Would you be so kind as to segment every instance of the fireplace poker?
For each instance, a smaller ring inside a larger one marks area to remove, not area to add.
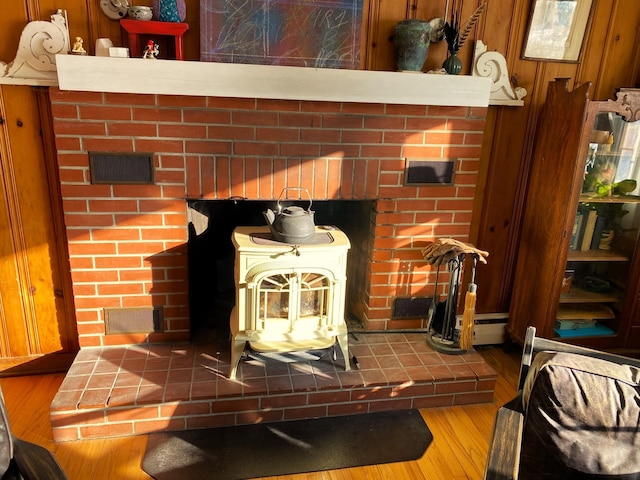
[[[438,285],[440,266],[438,265],[436,269],[435,281],[433,298],[428,310],[427,316],[426,329],[427,332],[431,331],[436,313],[439,300],[438,289]]]
[[[445,317],[441,335],[443,339],[448,341],[453,342],[453,334],[455,327],[456,311],[457,311],[459,291],[460,277],[464,258],[464,254],[460,254],[460,255],[450,260],[449,263],[450,276],[449,287],[446,303]]]

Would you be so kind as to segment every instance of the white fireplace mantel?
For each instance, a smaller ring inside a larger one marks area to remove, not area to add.
[[[185,61],[62,55],[58,54],[56,60],[59,89],[65,90],[124,93],[230,97],[297,100],[449,106],[488,106],[492,83],[491,79],[485,77],[395,72],[315,68]]]

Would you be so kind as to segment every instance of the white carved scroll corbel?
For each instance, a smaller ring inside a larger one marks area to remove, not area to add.
[[[489,102],[490,105],[522,106],[524,103],[523,99],[528,92],[522,87],[513,86],[509,78],[505,57],[500,52],[487,52],[487,47],[481,40],[477,40],[475,46],[472,75],[482,77],[488,77],[492,79],[492,84]]]
[[[15,59],[11,63],[7,64],[0,62],[0,84],[10,84],[52,86],[58,85],[55,54],[67,54],[70,49],[70,43],[66,11],[59,9],[51,17],[51,21],[32,21],[26,25],[21,34]]]

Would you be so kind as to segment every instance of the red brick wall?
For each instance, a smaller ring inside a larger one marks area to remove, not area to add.
[[[391,320],[393,299],[406,296],[432,295],[433,271],[424,263],[420,251],[427,241],[440,237],[468,238],[486,112],[486,108],[418,106],[201,97],[70,92],[50,89],[80,342],[82,346],[164,341],[188,338],[189,326],[186,242],[187,238],[186,199],[226,199],[235,195],[252,199],[276,199],[284,186],[307,187],[314,200],[349,199],[378,199],[373,230],[374,239],[366,284],[370,285],[362,314],[369,329],[382,330],[412,324]],[[88,152],[154,152],[155,185],[91,185]],[[163,306],[165,334],[104,335],[104,308]],[[453,186],[404,186],[404,171],[406,158],[456,158]]]

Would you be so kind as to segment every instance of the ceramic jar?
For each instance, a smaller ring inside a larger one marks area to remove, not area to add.
[[[463,65],[462,60],[458,57],[457,52],[449,52],[449,56],[447,58],[443,63],[442,67],[447,73],[452,75],[456,75],[460,74]]]
[[[395,45],[396,64],[399,71],[421,71],[427,57],[430,41],[430,37],[432,28],[429,22],[417,19],[407,19],[398,23],[395,29],[395,37],[394,41]]]
[[[151,20],[152,16],[153,16],[151,7],[145,6],[130,6],[128,9],[128,15],[130,19],[137,20],[142,20],[146,21]]]

